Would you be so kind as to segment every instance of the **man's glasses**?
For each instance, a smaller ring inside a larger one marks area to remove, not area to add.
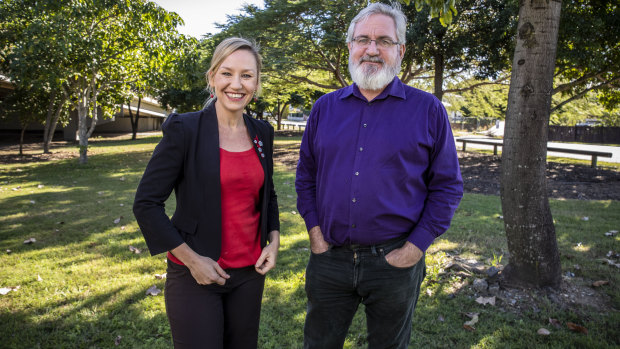
[[[389,38],[385,37],[378,38],[373,40],[368,37],[364,36],[360,36],[352,39],[353,42],[357,45],[364,48],[370,46],[371,42],[374,41],[377,46],[378,47],[384,49],[388,49],[395,45],[397,45],[400,43],[394,41]]]

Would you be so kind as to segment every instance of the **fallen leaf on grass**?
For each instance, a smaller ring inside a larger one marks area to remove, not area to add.
[[[44,280],[39,276],[41,275],[37,275],[37,281],[39,281],[39,282]]]
[[[135,247],[130,245],[129,248],[130,251],[135,253],[136,254],[140,254],[141,252],[141,250]]]
[[[22,243],[27,244],[31,244],[36,242],[36,239],[34,238],[30,238],[26,240]]]
[[[475,331],[475,327],[471,326],[466,323],[466,324],[463,325],[463,328],[469,331]]]
[[[496,297],[495,296],[489,297],[483,297],[481,296],[476,299],[476,302],[483,305],[490,304],[494,306],[495,306]]]
[[[9,293],[11,291],[16,291],[21,287],[19,286],[10,286],[6,287],[0,288],[0,295],[5,295]]]
[[[474,325],[478,322],[479,318],[478,317],[479,313],[465,313],[465,315],[471,318],[471,320],[466,322],[463,324],[463,328],[469,331],[474,331],[475,329]]]
[[[556,327],[557,328],[561,328],[561,324],[559,320],[551,318],[548,319],[550,325],[552,325]]]
[[[607,232],[606,231],[605,236],[614,236],[618,234],[618,231],[616,230],[611,230]]]
[[[441,315],[438,316],[438,321],[443,322],[445,321],[444,317]]]
[[[541,329],[538,329],[537,333],[538,335],[542,335],[545,336],[550,335],[551,332],[548,330],[544,328],[539,328]]]
[[[120,223],[120,221],[122,217],[122,216],[118,218],[117,217],[114,221],[114,224],[116,224]]]
[[[36,201],[34,200],[30,200],[29,203],[32,204],[36,204]]]
[[[158,279],[162,279],[166,278],[167,274],[168,273],[163,273],[165,274],[155,274],[155,278]]]
[[[605,285],[609,283],[609,281],[605,280],[601,280],[593,282],[592,286],[595,287],[599,287]]]
[[[6,251],[7,254],[11,254],[12,252],[12,250],[8,249]]]
[[[571,331],[578,332],[585,334],[588,334],[588,329],[582,326],[571,322],[567,322],[567,326]]]
[[[41,184],[40,184],[36,187],[39,189],[43,188],[45,186]]]
[[[125,177],[120,177],[119,180],[121,181],[125,181]]]
[[[153,285],[146,291],[146,295],[156,296],[157,295],[161,293],[161,290],[156,287],[158,286],[154,285]]]
[[[585,216],[580,219],[583,221],[589,221],[589,217]]]
[[[612,260],[608,259],[601,259],[604,263],[602,264],[606,264],[617,267],[618,268],[620,268],[620,263],[616,263]]]
[[[119,335],[115,338],[115,346],[119,346],[121,342],[122,337],[123,336]]]

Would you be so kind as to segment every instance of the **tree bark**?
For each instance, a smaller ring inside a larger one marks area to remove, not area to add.
[[[83,81],[83,83],[77,108],[78,112],[78,125],[79,147],[79,164],[86,164],[88,160],[87,150],[88,148],[88,141],[94,130],[98,119],[97,100],[97,93],[98,93],[94,76],[90,82]],[[90,118],[91,123],[89,127],[87,123],[91,109],[92,107],[92,114]]]
[[[434,57],[434,65],[435,69],[434,82],[434,95],[441,101],[444,93],[443,88],[443,82],[444,66],[445,66],[443,54],[437,53]]]
[[[20,135],[19,152],[19,156],[23,156],[23,147],[25,131],[26,131],[28,125],[29,124],[26,123],[22,124],[22,129]]]
[[[56,98],[56,93],[57,93],[55,89],[52,89],[48,105],[45,123],[44,126],[44,134],[43,151],[45,154],[49,153],[49,145],[53,137],[53,133],[55,130],[50,131],[52,122],[52,117],[54,113],[54,102]],[[51,132],[51,137],[49,136]]]
[[[504,222],[510,256],[509,263],[503,272],[507,281],[514,284],[539,287],[559,287],[561,280],[561,267],[554,226],[549,204],[546,181],[546,161],[548,129],[559,23],[560,19],[561,0],[529,0],[520,2],[517,42],[514,55],[506,118],[504,141],[502,156],[501,198]]]
[[[135,116],[135,120],[131,109],[130,102],[126,105],[128,105],[128,112],[129,112],[132,129],[132,140],[136,140],[137,138],[137,133],[139,120],[140,116],[141,98],[139,95],[138,100],[137,110]]]

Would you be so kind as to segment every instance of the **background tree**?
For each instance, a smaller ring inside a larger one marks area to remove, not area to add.
[[[209,96],[207,90],[207,83],[205,74],[209,67],[209,65],[215,46],[211,35],[205,35],[199,42],[193,41],[188,41],[180,49],[178,58],[173,65],[165,86],[159,90],[157,95],[159,100],[162,105],[177,112],[188,112],[202,109]]]
[[[558,32],[560,20],[561,2],[557,0],[533,0],[520,3],[517,41],[513,61],[511,82],[509,93],[502,155],[501,198],[504,221],[510,255],[509,263],[504,271],[507,280],[520,284],[557,287],[561,281],[561,268],[554,226],[548,200],[546,182],[546,160],[548,129]]]
[[[196,40],[177,33],[174,27],[175,21],[169,21],[162,24],[167,27],[162,32],[162,36],[158,42],[147,42],[145,47],[135,51],[133,59],[128,62],[127,67],[129,80],[124,82],[126,87],[125,100],[130,118],[132,129],[132,140],[136,140],[139,123],[142,98],[157,96],[170,85],[176,84],[177,75],[175,71],[177,65],[182,65],[186,58],[184,54],[187,50],[195,48]],[[135,113],[132,111],[131,102],[137,97],[137,102]],[[146,16],[151,16],[157,12],[146,13]]]
[[[555,75],[556,81],[553,92],[556,101],[553,103],[552,112],[557,110],[569,103],[589,95],[598,96],[602,104],[610,110],[620,104],[620,5],[617,1],[595,0],[574,0],[563,2],[562,7],[561,24],[559,29],[558,46]]]
[[[64,68],[63,61],[66,57],[66,50],[62,49],[62,35],[64,31],[64,22],[53,28],[47,25],[51,13],[58,11],[59,6],[56,2],[18,1],[8,0],[0,4],[0,23],[2,27],[0,34],[0,72],[9,78],[16,88],[9,98],[8,104],[13,106],[9,109],[23,120],[27,118],[30,122],[36,122],[44,125],[43,144],[43,153],[49,153],[49,147],[54,135],[56,127],[59,122],[66,124],[68,120],[68,109],[69,95],[65,78],[67,72]]]
[[[513,41],[516,25],[516,16],[517,12],[516,1],[490,0],[458,0],[456,4],[457,13],[453,17],[451,23],[446,25],[428,15],[433,11],[425,7],[420,13],[410,6],[402,8],[410,21],[407,32],[407,49],[403,60],[404,70],[403,81],[407,82],[416,75],[411,73],[414,68],[417,75],[422,72],[433,72],[433,94],[441,100],[445,93],[463,92],[480,86],[503,82],[508,76],[505,72],[509,67],[510,55],[513,49]],[[445,89],[445,80],[462,81],[463,77],[474,78],[481,80],[464,86]]]

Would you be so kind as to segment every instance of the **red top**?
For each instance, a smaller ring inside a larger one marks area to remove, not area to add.
[[[260,211],[259,204],[260,190],[264,182],[264,173],[260,162],[253,148],[240,152],[231,152],[220,148],[220,173],[222,217],[222,238],[221,255],[217,262],[223,269],[244,267],[254,265],[258,259],[261,252],[259,227],[260,219]],[[183,265],[181,261],[168,251],[168,258],[175,263]]]

